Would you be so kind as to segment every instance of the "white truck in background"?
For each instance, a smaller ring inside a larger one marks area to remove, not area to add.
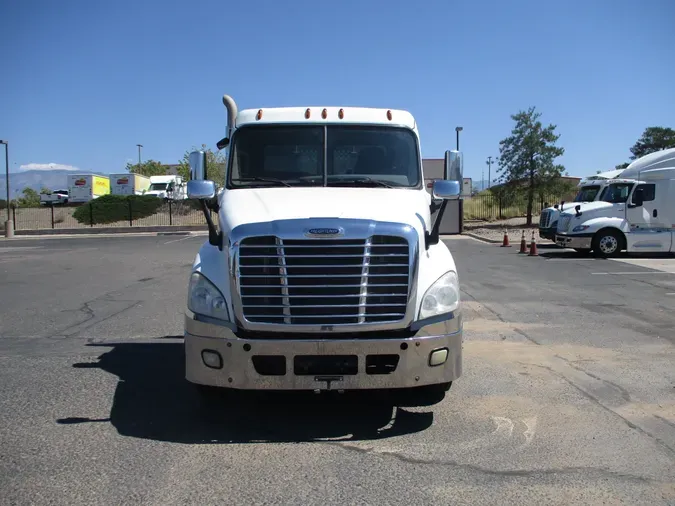
[[[120,173],[118,174],[111,174],[109,175],[111,183],[111,194],[116,195],[142,195],[146,193],[150,186],[151,182],[150,178],[141,174],[129,173]]]
[[[150,185],[144,195],[152,195],[167,200],[182,200],[187,199],[186,185],[181,176],[175,175],[159,175],[155,176],[150,176]]]
[[[573,201],[574,203],[587,202],[591,202],[597,200],[601,194],[602,190],[609,180],[620,176],[624,169],[617,169],[596,174],[583,178],[578,185],[578,191]],[[566,203],[564,201],[546,208],[541,212],[539,224],[539,236],[544,239],[548,239],[555,242],[556,238],[557,223],[560,214],[565,208]]]
[[[458,151],[445,152],[445,180],[434,181],[433,198],[444,200],[434,223],[431,219],[432,196],[425,189],[419,137],[415,119],[408,111],[351,107],[293,107],[238,110],[232,97],[222,97],[228,112],[227,137],[218,143],[218,149],[229,148],[225,185],[220,193],[207,173],[204,151],[190,153],[191,180],[187,184],[188,197],[200,201],[210,234],[196,255],[189,278],[184,335],[186,379],[204,393],[222,388],[239,389],[310,390],[391,389],[431,393],[439,401],[462,372],[462,321],[458,272],[452,254],[439,237],[439,225],[449,199],[459,199],[462,182],[462,157]],[[218,226],[211,219],[210,210],[218,212]]]
[[[556,242],[561,247],[573,248],[582,252],[593,251],[595,255],[603,257],[614,257],[622,251],[633,252],[675,252],[674,234],[675,230],[675,147],[646,155],[634,161],[621,173],[621,177],[611,180],[604,188],[596,202],[578,204],[561,214],[557,225]]]
[[[68,203],[69,199],[69,193],[67,189],[62,189],[58,190],[55,190],[50,193],[46,194],[40,193],[40,204],[49,206],[50,205],[64,205]]]
[[[68,175],[68,184],[69,202],[74,203],[85,203],[99,197],[110,193],[110,182],[109,177],[95,174],[76,174],[74,175]]]

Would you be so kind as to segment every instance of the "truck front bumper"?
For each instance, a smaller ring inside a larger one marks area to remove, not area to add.
[[[557,234],[555,241],[557,245],[564,248],[583,249],[591,249],[592,235],[576,236],[561,235]]]
[[[425,326],[410,338],[367,338],[367,332],[360,339],[342,338],[336,333],[326,334],[326,339],[304,338],[300,335],[295,339],[244,339],[237,337],[231,327],[198,321],[190,314],[185,317],[185,349],[186,379],[192,383],[246,390],[347,390],[403,388],[446,383],[456,380],[462,373],[462,331],[461,312],[451,319]]]
[[[541,228],[540,226],[539,230],[539,234],[540,238],[547,239],[553,241],[557,240],[556,239],[556,228]]]

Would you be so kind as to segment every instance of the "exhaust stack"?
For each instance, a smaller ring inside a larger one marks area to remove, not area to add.
[[[237,104],[231,96],[224,94],[222,100],[227,110],[227,138],[231,137],[232,132],[234,128],[238,111]]]

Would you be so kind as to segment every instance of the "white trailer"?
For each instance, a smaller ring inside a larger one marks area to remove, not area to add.
[[[140,174],[128,173],[121,173],[119,174],[110,174],[111,190],[111,194],[116,195],[144,195],[149,188],[151,183],[149,177]]]
[[[82,203],[91,201],[91,200],[110,193],[110,181],[108,177],[94,174],[77,174],[73,175],[68,175],[68,182],[69,202],[76,203]]]
[[[613,179],[607,184],[596,202],[578,204],[560,215],[556,235],[556,242],[559,246],[572,248],[584,252],[593,251],[597,256],[608,257],[614,256],[622,251],[633,252],[675,252],[673,237],[675,224],[675,147],[647,155],[631,163],[622,173],[620,178]]]

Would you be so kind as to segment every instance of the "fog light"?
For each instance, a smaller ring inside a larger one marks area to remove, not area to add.
[[[211,350],[203,350],[201,354],[202,355],[202,359],[205,365],[210,368],[217,369],[221,369],[223,365],[221,356],[218,352]]]
[[[441,365],[447,361],[448,355],[448,349],[446,348],[436,350],[432,351],[429,357],[429,366],[434,367],[432,366],[437,366]]]

